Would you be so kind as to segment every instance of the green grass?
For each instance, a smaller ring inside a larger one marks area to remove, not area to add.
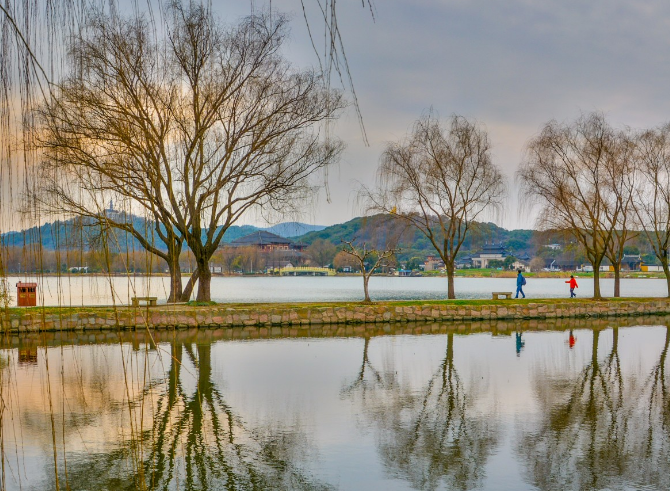
[[[372,304],[364,304],[360,302],[323,302],[319,303],[309,302],[281,303],[240,303],[190,302],[186,304],[168,305],[160,305],[150,309],[171,309],[180,310],[186,308],[196,310],[215,307],[220,308],[249,309],[278,310],[294,308],[331,308],[357,306],[363,305],[378,306],[390,305],[395,306],[440,305],[476,306],[491,305],[502,306],[516,304],[550,304],[602,302],[613,303],[633,300],[640,302],[666,300],[666,297],[658,297],[644,298],[640,297],[608,298],[597,300],[590,298],[571,299],[566,297],[549,299],[535,298],[500,300],[486,299],[476,300],[466,299],[444,300],[418,300],[373,302]],[[109,306],[99,307],[46,307],[10,308],[6,311],[10,314],[69,315],[76,313],[81,315],[96,314],[118,310],[134,309],[132,307],[126,306],[113,307]],[[139,307],[143,309],[148,307]]]

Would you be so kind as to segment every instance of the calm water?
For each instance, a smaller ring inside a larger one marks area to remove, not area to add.
[[[362,277],[213,277],[212,282],[212,300],[222,302],[269,302],[356,301],[363,299]],[[166,277],[126,277],[64,276],[36,278],[24,276],[21,280],[39,281],[40,303],[44,305],[95,305],[128,304],[133,296],[156,296],[164,302],[169,292],[169,283]],[[370,293],[373,300],[431,299],[447,299],[447,279],[425,277],[404,278],[394,277],[373,277],[370,281]],[[516,291],[516,278],[455,278],[456,297],[470,299],[491,298],[491,291]],[[563,278],[529,278],[524,290],[529,298],[544,298],[569,297],[569,290]],[[668,295],[665,279],[622,279],[621,292],[623,296],[659,297]],[[588,297],[593,295],[593,279],[579,279],[578,296]],[[601,290],[604,296],[613,295],[613,279],[604,279],[601,284]],[[9,278],[10,284],[14,285],[20,278]]]
[[[142,333],[49,334],[5,338],[1,349],[5,488],[34,490],[55,489],[56,469],[62,486],[77,490],[157,489],[418,490],[670,490],[670,384],[667,359],[670,319],[646,319],[647,326],[607,328],[607,321],[574,321],[573,337],[558,324],[520,323],[475,324],[474,328],[493,332],[458,335],[459,326],[411,324],[397,327],[405,332],[435,332],[418,335],[394,333],[392,326],[370,326],[369,337],[354,336],[360,327],[335,327],[333,332],[311,330],[309,338],[282,338],[280,331],[242,330],[156,332],[153,343]],[[540,328],[517,335],[513,329]],[[244,335],[259,339],[234,340]]]

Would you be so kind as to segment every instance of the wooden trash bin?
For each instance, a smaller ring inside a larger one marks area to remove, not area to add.
[[[19,307],[24,306],[37,306],[37,283],[19,282],[16,284],[17,290],[17,304]]]

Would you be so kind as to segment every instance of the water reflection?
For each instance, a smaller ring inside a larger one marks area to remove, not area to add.
[[[191,344],[172,342],[169,347],[168,369],[162,378],[149,380],[141,391],[129,399],[129,437],[117,442],[108,450],[83,456],[76,455],[60,463],[58,486],[55,473],[51,473],[48,489],[125,490],[164,490],[173,489],[196,490],[258,490],[275,489],[298,490],[325,490],[333,488],[318,481],[300,468],[296,461],[304,458],[308,444],[300,427],[249,427],[231,405],[212,377],[211,344]],[[150,424],[142,426],[144,412],[151,413]],[[188,378],[195,378],[195,384],[190,384]],[[76,426],[80,429],[84,423],[80,421]]]
[[[665,343],[658,359],[649,376],[635,371],[624,377],[619,352],[619,327],[607,332],[594,329],[590,360],[576,376],[566,376],[547,367],[538,370],[535,380],[535,391],[542,417],[534,425],[520,424],[520,440],[518,452],[526,468],[526,479],[540,490],[625,489],[670,489],[670,402],[665,374],[665,368],[670,337],[670,328],[666,327]],[[598,357],[602,334],[611,335],[611,347],[602,359]]]
[[[312,327],[306,330],[249,328],[225,330],[183,330],[144,332],[33,333],[0,337],[0,420],[4,489],[151,490],[329,489],[520,490],[670,489],[670,382],[666,377],[670,344],[670,318],[615,319],[497,322]],[[642,323],[653,327],[626,327]]]
[[[498,443],[499,430],[495,417],[479,414],[473,408],[478,388],[473,386],[468,389],[461,379],[454,363],[454,332],[446,334],[446,350],[443,361],[419,391],[398,381],[394,370],[387,370],[382,373],[371,365],[368,358],[369,338],[365,338],[362,363],[357,379],[343,390],[344,396],[358,398],[368,423],[374,425],[380,457],[388,472],[394,477],[404,479],[415,489],[432,490],[444,485],[447,489],[469,490],[479,487],[485,471],[486,462]]]

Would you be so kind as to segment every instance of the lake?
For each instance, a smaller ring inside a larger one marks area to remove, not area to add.
[[[213,277],[211,291],[213,301],[231,303],[358,301],[363,299],[362,277],[340,276],[336,277]],[[20,281],[38,281],[40,304],[49,306],[60,305],[96,305],[129,304],[132,296],[157,296],[164,304],[169,292],[169,280],[165,277],[46,276],[42,277],[21,277]],[[370,295],[373,300],[447,299],[447,277],[393,277],[377,276],[370,279]],[[457,298],[472,299],[490,298],[493,291],[516,291],[515,278],[461,278],[454,279]],[[563,278],[529,278],[524,290],[528,298],[569,298],[569,290]],[[623,296],[660,297],[667,295],[666,279],[621,279],[621,292]],[[576,291],[579,297],[590,297],[593,293],[593,280],[589,278],[578,278],[579,287]],[[602,295],[609,296],[613,295],[613,279],[602,279],[601,284]],[[9,281],[12,286],[18,281],[19,277],[9,277]]]
[[[569,320],[576,330],[560,330],[560,324],[525,323],[481,326],[494,332],[460,334],[449,324],[355,327],[356,332],[386,332],[382,335],[232,340],[244,330],[156,331],[152,340],[144,332],[52,333],[4,336],[0,344],[3,482],[7,490],[49,490],[68,485],[74,490],[162,489],[173,490],[267,489],[290,490],[465,490],[506,491],[533,490],[670,490],[670,388],[668,356],[670,318],[645,319],[646,325],[602,328],[611,321]],[[542,330],[513,332],[533,325]],[[394,333],[401,332],[435,332],[421,335]],[[611,322],[634,323],[640,321],[621,319]]]

